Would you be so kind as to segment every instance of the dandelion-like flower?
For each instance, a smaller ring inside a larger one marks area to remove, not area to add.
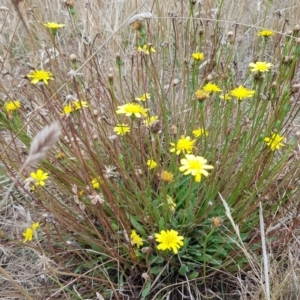
[[[47,85],[49,80],[53,80],[54,79],[52,73],[50,71],[40,70],[35,70],[26,76],[32,79],[31,82],[32,84],[36,84],[40,82],[42,82]]]
[[[153,160],[148,160],[147,163],[147,165],[149,169],[153,169],[157,167],[157,163]]]
[[[208,93],[219,92],[223,91],[215,84],[209,83],[207,83],[203,88],[204,91]]]
[[[260,31],[259,31],[257,35],[258,35],[258,36],[269,37],[274,35],[274,31],[265,29]]]
[[[143,245],[143,241],[141,237],[137,234],[135,230],[132,230],[131,232],[130,239],[131,237],[131,242],[132,244],[137,246],[137,248],[139,248]]]
[[[149,47],[146,43],[145,45],[141,46],[138,47],[137,51],[141,52],[147,55],[151,54],[149,53],[151,52],[155,53],[156,51],[156,49],[152,46],[150,45]]]
[[[98,178],[94,178],[91,180],[91,184],[94,189],[99,189],[102,182],[102,181],[100,177],[96,177]]]
[[[52,22],[46,22],[48,23],[44,23],[43,25],[48,28],[50,29],[54,29],[56,30],[65,26],[65,24],[60,24]]]
[[[138,118],[142,117],[143,116],[147,117],[147,111],[150,109],[146,109],[141,106],[141,105],[134,103],[129,103],[122,106],[118,106],[116,113],[119,114],[126,114],[124,115],[129,116],[133,115]]]
[[[48,178],[48,173],[43,171],[44,170],[39,169],[35,172],[30,173],[31,178],[33,179],[35,187],[36,186],[44,186],[45,184],[45,180],[49,179]]]
[[[79,110],[83,108],[88,107],[88,105],[86,101],[82,101],[76,100],[72,102],[74,103],[68,104],[66,104],[63,109],[63,115],[68,115],[75,111],[75,110]]]
[[[226,101],[231,99],[230,94],[231,93],[225,93],[227,94],[220,95],[220,97],[221,99]]]
[[[145,93],[143,94],[139,97],[135,98],[136,101],[145,101],[150,99],[151,95],[150,93]]]
[[[207,176],[208,176],[208,174],[207,170],[215,168],[213,166],[209,165],[206,164],[207,160],[200,156],[198,156],[187,154],[184,159],[180,159],[181,167],[179,167],[180,172],[184,172],[184,175],[188,175],[190,174],[195,177],[195,182],[200,182],[201,180],[202,175]]]
[[[255,63],[251,63],[250,62],[249,67],[251,67],[251,71],[254,72],[258,71],[259,72],[268,72],[273,65],[271,63],[261,62],[257,62]]]
[[[271,137],[265,137],[264,140],[265,141],[267,145],[272,151],[280,149],[280,148],[285,146],[282,142],[284,139],[284,137],[272,132],[271,135]]]
[[[199,52],[194,52],[196,53],[192,53],[192,58],[197,61],[202,61],[204,58],[204,54]]]
[[[209,98],[209,93],[201,89],[197,89],[199,90],[195,91],[195,98],[199,101],[203,101]]]
[[[208,134],[208,131],[203,128],[199,128],[194,130],[193,130],[192,134],[193,132],[193,134],[196,138],[199,137],[204,136],[202,135],[207,136],[208,136],[209,132]]]
[[[150,116],[152,117],[147,117],[143,122],[144,125],[148,127],[152,125],[154,122],[158,120],[158,116]]]
[[[116,132],[117,135],[121,135],[122,136],[126,134],[128,132],[130,132],[130,128],[127,124],[123,124],[123,123],[121,124],[116,124],[118,125],[114,127],[113,131]]]
[[[26,229],[23,234],[24,240],[23,242],[26,243],[27,241],[31,241],[33,237],[35,230],[40,226],[38,222],[34,223],[33,223],[31,227],[26,228]]]
[[[9,113],[10,113],[17,110],[21,107],[21,105],[20,101],[11,101],[7,102],[4,104],[5,110]]]
[[[155,234],[156,241],[160,244],[157,247],[158,250],[172,250],[174,254],[177,254],[179,249],[184,245],[183,241],[184,237],[178,235],[178,231],[176,231],[172,229],[173,230],[163,230],[159,233]]]
[[[73,105],[75,110],[79,110],[83,108],[88,107],[88,105],[86,101],[82,101],[77,100],[73,101]]]
[[[186,153],[191,153],[193,150],[196,140],[192,140],[189,136],[185,137],[184,138],[183,134],[176,144],[174,143],[170,143],[170,144],[173,148],[170,149],[170,152],[176,152],[176,153],[178,156],[181,152]]]
[[[163,170],[160,175],[160,179],[165,182],[169,182],[168,183],[173,181],[173,179],[174,175],[170,172]]]
[[[241,100],[245,98],[249,98],[253,96],[255,93],[255,91],[253,90],[247,90],[249,89],[242,87],[244,86],[239,86],[239,87],[231,91],[230,92],[230,96],[232,96],[238,99],[239,100]]]

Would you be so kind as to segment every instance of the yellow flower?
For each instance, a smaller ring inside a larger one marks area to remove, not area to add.
[[[208,136],[209,132],[208,134],[208,131],[203,128],[199,128],[194,130],[193,131],[193,135],[196,137],[201,137],[203,135]]]
[[[274,31],[265,29],[260,31],[259,31],[257,35],[258,35],[258,36],[269,37],[274,35]]]
[[[46,172],[44,172],[40,169],[39,169],[35,172],[30,173],[31,178],[34,180],[34,185],[36,186],[41,185],[39,186],[44,186],[45,184],[45,180],[48,179],[48,173]]]
[[[185,153],[191,153],[194,147],[196,140],[191,140],[190,136],[184,137],[183,134],[176,144],[175,146],[175,143],[170,143],[170,144],[173,148],[170,149],[170,152],[175,152],[176,150],[176,154],[179,155],[182,151],[185,155]]]
[[[53,76],[51,72],[49,71],[40,70],[36,70],[27,75],[27,77],[32,78],[31,82],[32,84],[36,84],[42,81],[43,81],[44,84],[48,85],[48,80],[53,80]]]
[[[160,179],[165,182],[171,182],[173,181],[173,177],[174,175],[170,172],[163,170],[160,175]]]
[[[192,58],[197,61],[202,61],[204,58],[204,54],[199,52],[194,52],[196,53],[192,53]]]
[[[118,106],[116,113],[119,114],[126,114],[124,115],[129,116],[133,115],[138,118],[142,117],[143,116],[147,117],[147,111],[150,109],[146,109],[139,105],[139,104],[134,103],[130,103],[122,106]]]
[[[208,97],[209,99],[209,93],[205,92],[207,91],[201,90],[198,89],[195,93],[195,96],[198,101],[203,101],[207,99]]]
[[[31,241],[33,237],[35,230],[41,225],[37,222],[35,223],[33,223],[31,227],[26,228],[26,229],[23,234],[24,240],[23,242]]]
[[[230,91],[229,95],[234,97],[238,99],[239,100],[241,100],[245,98],[249,98],[253,96],[255,93],[255,91],[253,90],[249,90],[243,87],[244,86],[239,86],[239,87],[231,91]]]
[[[163,230],[159,233],[155,234],[156,241],[160,244],[157,247],[158,250],[171,250],[176,254],[178,253],[178,249],[184,244],[183,241],[184,237],[178,235],[178,231],[172,230]]]
[[[73,102],[73,105],[75,110],[79,110],[83,108],[88,107],[88,105],[86,101],[82,101],[76,100]]]
[[[121,135],[122,136],[126,134],[128,132],[130,132],[130,127],[128,125],[121,123],[123,124],[116,124],[118,125],[114,127],[113,131],[117,133],[117,135]]]
[[[167,195],[167,202],[169,207],[172,212],[175,212],[176,206],[176,204],[171,196]]]
[[[141,237],[137,234],[135,230],[132,230],[131,232],[130,239],[131,237],[131,242],[132,244],[137,246],[137,248],[141,248],[139,247],[143,245],[143,241]]]
[[[26,229],[23,234],[24,240],[23,242],[26,243],[27,241],[31,241],[33,237],[33,232],[32,228],[26,228]]]
[[[140,101],[145,101],[150,99],[151,95],[150,93],[145,93],[143,94],[139,97],[135,98],[135,100]]]
[[[149,169],[153,169],[157,167],[157,163],[153,160],[149,160],[148,159],[147,164],[149,168]]]
[[[142,52],[147,55],[151,54],[149,53],[151,52],[155,53],[156,51],[156,50],[153,46],[149,46],[146,44],[141,47],[140,45],[137,50],[140,52]]]
[[[10,102],[6,102],[4,105],[5,108],[8,113],[10,113],[17,110],[21,107],[20,101],[8,101]]]
[[[66,104],[63,108],[63,113],[61,114],[66,115],[68,115],[74,111],[74,109],[73,105],[69,104]]]
[[[280,148],[285,146],[282,142],[284,138],[284,137],[272,132],[271,134],[271,138],[269,137],[264,138],[264,140],[266,143],[271,149],[273,152],[276,149],[280,149]]]
[[[180,159],[181,167],[179,167],[179,172],[184,172],[184,176],[190,174],[195,177],[195,182],[200,182],[201,180],[201,175],[208,176],[208,172],[205,170],[209,169],[213,169],[213,166],[209,165],[206,164],[207,160],[200,156],[191,155],[187,154],[184,159]]]
[[[52,22],[46,22],[48,23],[44,23],[44,26],[51,29],[57,29],[61,28],[65,26],[65,24],[60,24]]]
[[[143,122],[146,127],[147,125],[147,127],[152,125],[157,119],[158,121],[158,116],[150,116],[152,117],[147,117],[145,121],[144,119],[144,122]]]
[[[95,189],[99,189],[102,182],[101,178],[99,177],[95,178],[94,177],[91,181],[92,187]]]
[[[251,63],[250,62],[249,67],[251,67],[251,71],[254,72],[256,71],[261,72],[268,72],[269,70],[273,65],[271,63],[261,62],[257,62],[255,63]]]
[[[230,100],[231,99],[230,94],[231,93],[227,93],[219,96],[221,97],[220,98],[224,100]]]
[[[203,90],[208,93],[216,92],[220,92],[222,91],[216,84],[208,83],[203,87]]]

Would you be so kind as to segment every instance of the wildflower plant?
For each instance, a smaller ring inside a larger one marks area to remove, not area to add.
[[[300,173],[297,143],[299,92],[296,82],[300,51],[297,31],[287,35],[279,33],[289,25],[266,17],[277,6],[269,0],[263,19],[255,15],[255,23],[270,29],[261,31],[235,15],[232,32],[226,32],[227,24],[225,1],[211,5],[216,14],[207,14],[212,19],[205,23],[195,17],[200,11],[206,14],[207,7],[195,5],[193,1],[178,1],[179,16],[167,12],[165,6],[155,0],[150,13],[138,13],[127,19],[137,8],[131,3],[111,3],[111,8],[118,8],[109,21],[101,10],[89,10],[82,1],[69,1],[57,12],[48,0],[45,8],[35,7],[35,15],[46,21],[55,14],[66,19],[62,37],[47,35],[47,30],[60,30],[64,24],[46,23],[44,30],[38,30],[36,22],[30,22],[30,33],[25,37],[17,26],[14,31],[4,22],[2,28],[3,35],[2,64],[10,73],[1,77],[0,145],[1,183],[10,196],[0,201],[0,208],[15,212],[4,215],[14,225],[23,217],[42,218],[45,235],[33,250],[49,257],[58,266],[44,270],[49,281],[47,293],[36,281],[36,294],[43,298],[49,298],[49,293],[67,299],[96,297],[96,292],[105,298],[177,299],[198,297],[199,288],[207,299],[222,292],[227,298],[226,290],[231,295],[237,272],[255,271],[255,278],[260,278],[262,254],[260,225],[264,222],[266,230],[265,240],[275,257],[280,249],[286,250],[293,237],[298,235],[299,177]],[[6,237],[2,246],[10,248],[16,239],[15,231],[7,229],[2,221]],[[23,232],[24,241],[31,242],[38,228],[32,225]],[[91,20],[98,19],[100,28],[115,28],[113,24],[121,24],[116,31],[102,30],[100,36]],[[18,282],[15,294],[27,295],[34,292]],[[4,185],[12,180],[16,183],[12,190]],[[82,289],[83,282],[91,282],[87,289]],[[28,72],[29,63],[37,70]],[[18,251],[30,259],[33,255]],[[70,285],[76,287],[76,294],[70,289]],[[11,66],[20,66],[17,73]],[[37,140],[32,138],[42,131]],[[285,218],[287,210],[291,216]]]

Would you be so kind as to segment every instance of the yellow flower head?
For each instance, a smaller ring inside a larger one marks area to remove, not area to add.
[[[199,137],[204,136],[202,135],[208,136],[209,132],[208,134],[208,131],[203,128],[200,128],[193,130],[193,134],[196,138]]]
[[[258,35],[258,36],[269,37],[274,35],[274,31],[265,29],[260,31],[259,31],[257,35]]]
[[[255,91],[253,90],[249,90],[243,87],[244,86],[239,86],[239,87],[229,92],[230,96],[237,98],[239,100],[241,100],[245,98],[249,98],[253,96],[255,93]]]
[[[158,121],[158,116],[150,116],[152,117],[148,117],[143,121],[145,122],[143,122],[146,127],[147,125],[147,127],[152,125],[157,119]]]
[[[150,109],[146,109],[139,105],[140,104],[133,103],[129,103],[122,106],[118,106],[116,113],[119,114],[126,114],[124,115],[129,116],[133,115],[138,118],[142,117],[143,116],[147,117],[147,111]]]
[[[65,26],[65,24],[60,24],[52,22],[46,22],[48,23],[44,23],[43,25],[48,28],[52,30],[56,30]]]
[[[158,250],[172,250],[174,254],[177,254],[178,253],[178,249],[184,244],[183,241],[184,237],[178,235],[178,231],[172,230],[163,230],[159,233],[155,234],[156,241],[160,244],[157,247]]]
[[[153,169],[157,167],[157,163],[153,160],[148,160],[147,163],[147,165],[149,169]]]
[[[74,111],[74,109],[73,105],[69,104],[66,104],[63,108],[63,113],[61,114],[66,115],[68,115]]]
[[[31,227],[27,228],[26,229],[23,234],[24,240],[23,242],[31,241],[33,237],[35,230],[41,225],[37,222],[35,223],[33,223]]]
[[[191,155],[187,154],[184,159],[180,159],[181,167],[179,167],[179,172],[184,172],[184,176],[190,174],[195,177],[195,182],[200,182],[201,180],[201,175],[208,176],[207,168],[208,169],[213,169],[213,166],[209,165],[206,164],[207,160],[200,156]]]
[[[170,143],[170,144],[173,148],[170,149],[170,152],[176,152],[177,156],[178,155],[182,152],[185,154],[186,153],[190,153],[193,151],[194,145],[196,141],[197,140],[191,140],[191,139],[188,135],[187,137],[181,136],[181,137],[176,144],[175,146],[175,143]]]
[[[204,58],[204,54],[199,52],[194,52],[196,53],[192,53],[192,58],[197,61],[202,61]]]
[[[7,101],[4,105],[5,109],[8,113],[10,113],[17,110],[21,107],[20,101],[10,101],[8,103]]]
[[[143,54],[149,55],[151,51],[152,52],[155,53],[156,51],[156,50],[153,46],[149,46],[146,44],[141,47],[140,45],[137,50],[140,52],[145,53]]]
[[[173,177],[174,175],[170,172],[163,170],[160,175],[160,179],[165,182],[171,182],[173,181]]]
[[[145,101],[150,99],[151,95],[150,93],[145,93],[143,94],[139,97],[135,98],[136,101]]]
[[[220,98],[224,100],[230,100],[231,99],[230,94],[231,93],[227,93],[219,96],[221,97]]]
[[[75,110],[79,110],[83,108],[88,107],[88,105],[86,101],[82,101],[76,100],[73,102],[73,105]]]
[[[96,177],[98,178],[94,178],[91,180],[91,184],[94,189],[99,189],[102,182],[102,181],[100,177]]]
[[[27,241],[31,241],[33,237],[33,232],[32,228],[26,228],[26,229],[23,234],[24,240],[23,242],[26,243]]]
[[[209,93],[207,92],[202,89],[198,89],[195,93],[195,98],[199,101],[203,101],[209,98]]]
[[[121,135],[122,136],[126,134],[128,132],[130,132],[130,128],[127,124],[123,124],[123,123],[121,124],[116,124],[118,125],[114,127],[113,131],[116,132],[117,135]]]
[[[132,244],[137,246],[137,248],[141,248],[139,247],[143,245],[143,241],[141,237],[137,234],[135,230],[132,230],[131,232],[130,239],[131,237],[131,242]]]
[[[273,65],[271,63],[261,62],[257,62],[255,63],[251,63],[250,62],[249,67],[251,67],[251,71],[254,72],[258,71],[259,72],[268,72]]]
[[[203,90],[208,93],[216,92],[220,92],[222,91],[216,84],[208,83],[203,87]]]
[[[46,172],[44,172],[40,169],[39,169],[35,172],[30,173],[31,178],[34,180],[34,185],[37,186],[44,186],[45,184],[45,180],[49,179],[48,178],[48,173]]]
[[[266,143],[271,149],[273,151],[280,148],[285,146],[282,142],[284,138],[284,137],[272,132],[271,135],[271,137],[268,137],[264,138],[264,140]]]
[[[47,85],[48,85],[48,80],[52,80],[54,79],[52,73],[49,71],[40,70],[35,70],[26,76],[32,79],[31,82],[32,84],[36,84],[40,82],[42,82]]]

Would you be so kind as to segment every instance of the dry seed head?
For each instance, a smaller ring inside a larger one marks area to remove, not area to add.
[[[77,60],[77,56],[75,54],[71,54],[70,56],[70,60],[73,62],[76,62]]]
[[[220,227],[221,223],[222,225],[223,220],[219,217],[213,217],[211,221],[212,221],[212,226],[213,228],[217,228]]]
[[[139,31],[140,30],[142,26],[142,22],[140,21],[136,21],[132,23],[131,26],[132,26],[134,30]]]
[[[272,89],[273,88],[277,87],[277,82],[275,81],[273,81],[271,85]]]
[[[291,90],[292,94],[297,93],[298,92],[300,88],[300,84],[299,83],[297,84],[292,85]]]
[[[175,80],[174,78],[172,82],[173,86],[179,85],[177,84],[181,81],[179,79],[175,78]]]
[[[299,45],[300,43],[300,38],[297,38],[295,42],[297,42],[295,43]]]
[[[211,81],[215,79],[214,78],[213,74],[209,74],[206,78],[207,81]]]
[[[151,133],[155,134],[159,132],[160,130],[161,132],[162,125],[161,127],[161,122],[159,120],[155,120],[155,121],[151,123],[150,128]]]
[[[60,126],[59,126],[58,122],[55,122],[45,127],[40,131],[37,133],[32,142],[31,145],[30,149],[29,154],[25,162],[25,165],[28,166],[36,165],[38,163],[43,159],[44,159],[47,153],[54,145],[58,140],[61,134]]]
[[[227,37],[230,38],[232,38],[234,34],[233,31],[228,31],[227,33]]]
[[[298,33],[300,30],[300,25],[298,24],[296,24],[293,29],[294,34],[295,33]]]
[[[73,8],[74,4],[74,2],[70,0],[66,0],[68,1],[65,1],[65,6],[69,8]]]
[[[178,131],[177,126],[173,125],[170,127],[170,133],[175,136],[175,134],[176,136]]]
[[[286,64],[288,64],[292,62],[293,56],[285,56],[284,59],[283,63],[284,62]]]

